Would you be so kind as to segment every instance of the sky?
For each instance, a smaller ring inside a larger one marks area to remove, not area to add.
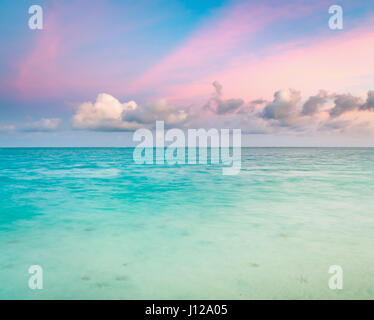
[[[0,147],[127,146],[133,145],[132,136],[135,130],[141,128],[153,129],[157,120],[164,120],[166,128],[214,128],[242,129],[244,146],[374,146],[374,0],[317,1],[282,1],[276,0],[252,1],[204,0],[174,1],[54,0],[39,1],[27,0],[0,0]],[[40,5],[43,10],[43,30],[29,29],[30,5]],[[343,29],[329,29],[330,5],[339,5],[343,10]]]

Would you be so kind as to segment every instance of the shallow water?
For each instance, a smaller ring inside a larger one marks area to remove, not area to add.
[[[5,299],[106,299],[246,299],[250,298],[289,299],[357,299],[374,299],[374,212],[374,149],[356,148],[242,148],[242,169],[240,175],[224,177],[220,166],[212,165],[135,165],[131,148],[33,149],[0,149],[0,298]],[[328,270],[330,265],[340,265],[344,271],[343,290],[330,290],[328,286],[329,275]],[[44,278],[42,290],[32,290],[28,288],[29,265],[42,265]]]

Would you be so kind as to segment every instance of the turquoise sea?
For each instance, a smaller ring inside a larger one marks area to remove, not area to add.
[[[223,176],[220,165],[138,165],[134,163],[131,148],[0,148],[0,299],[278,299],[374,299],[374,149],[366,148],[242,148],[242,169],[239,175]],[[43,290],[31,290],[28,286],[29,275],[28,270],[31,265],[40,265],[43,269]],[[330,265],[340,265],[343,270],[343,290],[331,290],[328,285]]]

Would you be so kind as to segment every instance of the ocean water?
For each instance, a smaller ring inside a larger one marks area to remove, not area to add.
[[[216,165],[138,165],[134,163],[131,148],[64,148],[59,149],[21,148],[17,149],[0,149],[0,299],[270,299],[374,299],[374,148],[242,148],[242,171],[237,176],[223,176],[221,167]],[[40,265],[43,269],[43,290],[31,290],[28,285],[30,265]],[[330,265],[340,265],[343,270],[343,290],[331,290],[328,285]]]

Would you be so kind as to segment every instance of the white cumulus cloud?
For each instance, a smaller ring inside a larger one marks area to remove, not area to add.
[[[90,102],[82,103],[78,108],[71,121],[73,129],[82,130],[111,131],[131,131],[143,127],[152,128],[156,121],[160,120],[164,121],[166,126],[183,126],[192,115],[188,109],[169,105],[165,99],[161,99],[153,103],[142,106],[137,105],[137,103],[133,101],[122,103],[114,97],[108,94],[103,93],[99,95],[94,103]]]
[[[130,131],[139,128],[139,124],[135,122],[131,122],[123,121],[123,113],[138,108],[137,104],[133,101],[122,103],[117,99],[109,94],[102,93],[97,96],[95,103],[89,102],[85,102],[80,105],[72,118],[71,122],[73,129],[80,130],[114,131]]]

